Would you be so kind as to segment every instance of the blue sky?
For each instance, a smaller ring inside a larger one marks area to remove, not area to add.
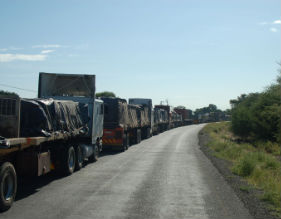
[[[172,106],[183,105],[193,110],[212,103],[223,109],[230,108],[229,101],[243,93],[259,92],[276,80],[280,59],[280,0],[178,0],[87,0],[48,1],[38,0],[30,1],[0,0],[0,89],[19,93],[23,97],[36,97],[39,72],[95,74],[97,91],[112,91],[122,98],[137,97],[152,98],[155,105],[167,99]],[[5,86],[7,85],[28,90],[20,90]]]

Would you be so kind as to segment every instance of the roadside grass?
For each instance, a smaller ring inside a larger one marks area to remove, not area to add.
[[[275,211],[277,215],[281,218],[281,170],[280,147],[277,143],[269,142],[244,142],[232,134],[230,127],[230,122],[223,122],[219,123],[214,123],[206,125],[203,130],[205,132],[210,136],[210,140],[207,146],[211,148],[214,156],[230,161],[232,164],[231,170],[233,173],[242,177],[252,186],[263,191],[263,193],[260,199],[266,202],[271,210]],[[242,191],[249,192],[248,188],[239,188]]]

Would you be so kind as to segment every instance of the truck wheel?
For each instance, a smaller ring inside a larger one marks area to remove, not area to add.
[[[128,133],[126,136],[126,150],[128,150],[130,144],[130,140],[129,135]]]
[[[123,152],[127,150],[128,149],[129,141],[129,135],[127,134],[125,134],[123,138],[123,143],[122,150]]]
[[[6,162],[0,166],[0,211],[5,211],[9,209],[12,205],[16,195],[17,189],[17,178],[16,173],[14,167],[11,163],[7,162]]]
[[[151,129],[149,128],[147,128],[146,133],[147,131],[146,138],[150,138],[151,136]]]
[[[103,147],[102,140],[100,140],[99,143],[99,152],[102,152],[103,151]]]
[[[63,155],[64,156],[63,159],[63,174],[67,175],[71,175],[74,172],[75,168],[75,151],[73,147],[71,146],[70,146]]]
[[[139,144],[141,141],[141,132],[140,130],[137,134],[137,142],[135,143]]]
[[[80,146],[77,146],[76,151],[76,161],[75,159],[76,163],[75,164],[76,170],[80,170],[82,168],[83,164],[83,159],[84,161],[82,150]]]
[[[96,162],[98,160],[99,154],[99,150],[100,150],[97,144],[94,145],[94,150],[93,154],[89,157],[88,158],[89,161],[92,162]]]

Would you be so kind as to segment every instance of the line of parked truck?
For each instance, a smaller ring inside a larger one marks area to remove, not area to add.
[[[95,75],[39,73],[38,98],[30,99],[24,99],[14,95],[10,96],[0,96],[0,210],[4,211],[9,209],[13,203],[16,196],[18,176],[40,176],[54,170],[64,175],[70,175],[76,170],[81,169],[85,161],[92,162],[97,161],[100,152],[105,148],[119,149],[125,152],[131,144],[137,144],[142,140],[169,129],[191,123],[185,116],[186,112],[182,110],[174,111],[167,105],[157,105],[153,107],[151,99],[133,98],[128,101],[120,98],[95,98]]]

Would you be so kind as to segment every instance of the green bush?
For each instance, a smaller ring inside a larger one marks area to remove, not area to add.
[[[263,151],[267,153],[274,154],[272,155],[280,156],[281,154],[281,149],[279,143],[275,142],[267,141],[258,141],[254,143],[255,146],[258,150]]]
[[[273,205],[277,207],[281,206],[280,205],[281,200],[280,199],[280,194],[276,193],[278,192],[272,191],[268,191],[264,193],[262,197],[262,200],[268,202]]]
[[[240,176],[246,177],[251,175],[254,170],[256,166],[257,161],[257,157],[255,156],[251,153],[250,153],[245,156],[235,165],[234,165],[233,169],[233,173],[234,173]]]
[[[254,93],[246,95],[244,94],[240,96],[237,100],[231,100],[232,108],[232,120],[231,127],[233,132],[237,135],[245,139],[260,140],[277,142],[281,143],[280,134],[280,128],[281,102],[281,80],[278,79],[276,84],[269,86],[264,92],[260,93]],[[281,79],[281,72],[280,77]]]
[[[250,135],[250,134],[252,130],[251,116],[247,108],[243,106],[242,106],[233,111],[232,116],[232,129],[235,134],[240,136],[244,138]]]
[[[265,162],[265,166],[267,169],[271,169],[276,170],[280,169],[280,162],[279,162],[275,159],[273,158],[275,157],[270,157],[268,156]]]

